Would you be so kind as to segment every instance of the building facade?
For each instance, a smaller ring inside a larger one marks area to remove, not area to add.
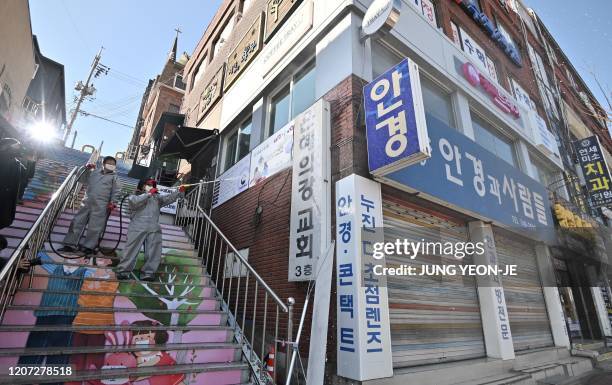
[[[25,115],[24,120],[29,124],[35,124],[39,122],[44,122],[50,126],[55,132],[55,136],[59,137],[66,125],[65,96],[65,84],[64,65],[44,56],[40,49],[37,37],[33,36],[34,55],[37,68],[35,76],[30,83],[23,101],[22,106]]]
[[[22,104],[30,83],[35,76],[38,68],[35,59],[35,53],[33,45],[29,6],[28,1],[11,0],[3,2],[0,6],[0,35],[7,38],[3,39],[0,45],[0,81],[0,130],[0,136],[6,136],[22,138],[25,115]]]
[[[176,179],[178,171],[178,158],[160,158],[159,152],[164,143],[173,135],[177,127],[183,123],[183,117],[179,114],[185,87],[182,76],[182,72],[185,64],[188,60],[188,55],[184,52],[177,60],[178,35],[177,35],[161,72],[155,79],[150,80],[144,93],[134,132],[127,151],[128,158],[134,160],[133,176],[141,178],[148,177],[161,178],[164,183],[173,183]]]
[[[218,146],[207,146],[181,165],[185,173],[216,180],[210,205],[212,219],[279,295],[295,298],[300,310],[310,281],[318,278],[332,240],[336,250],[327,335],[305,333],[299,349],[308,356],[322,340],[328,341],[324,383],[406,384],[453,384],[495,375],[522,376],[540,372],[532,366],[544,356],[561,368],[573,343],[612,334],[605,303],[610,294],[603,267],[607,262],[610,227],[601,209],[588,202],[589,178],[580,179],[574,142],[595,135],[608,159],[612,146],[599,106],[541,21],[520,1],[455,0],[352,1],[224,0],[183,70],[186,88],[181,110],[186,126],[219,131]],[[414,260],[398,253],[386,255],[386,266],[455,265],[516,266],[517,274],[488,281],[468,276],[457,278],[389,276],[366,287],[373,293],[359,291],[359,277],[372,277],[360,262],[365,254],[354,242],[370,235],[358,228],[384,228],[384,241],[484,243],[485,253],[456,258],[438,249]],[[398,81],[408,81],[414,124],[427,128],[426,160],[409,166],[392,163],[374,168],[373,154],[388,148],[371,134],[370,120],[389,129],[389,137],[406,125],[405,120],[375,120],[401,104],[378,104]],[[364,37],[368,8],[381,5],[377,18],[399,2],[399,20],[387,29]],[[308,312],[305,330],[309,330],[324,304]],[[573,373],[590,369],[590,361],[576,360]],[[557,205],[574,214],[573,226],[568,226]],[[310,370],[317,373],[322,360],[312,360]],[[591,256],[592,264],[582,260],[584,254]]]

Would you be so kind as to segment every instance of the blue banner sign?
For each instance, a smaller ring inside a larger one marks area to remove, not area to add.
[[[517,66],[522,67],[522,60],[513,43],[507,39],[501,31],[493,23],[484,12],[481,12],[478,6],[474,4],[474,0],[453,0],[462,7],[467,14],[474,19],[489,36],[506,54]]]
[[[388,173],[411,164],[421,161],[429,156],[427,133],[418,68],[410,59],[405,59],[364,87],[364,96],[365,114],[368,148],[368,158],[369,170],[373,175],[382,176]]]
[[[576,141],[573,144],[578,156],[578,160],[585,180],[587,189],[591,200],[591,206],[594,208],[612,204],[612,179],[597,136],[592,136],[587,138]]]
[[[384,180],[389,180],[395,185],[407,186],[408,190],[421,192],[444,204],[450,204],[458,210],[463,211],[486,220],[491,220],[524,233],[532,238],[552,243],[556,238],[548,194],[545,187],[467,137],[436,119],[428,115],[428,129],[432,150],[431,158],[419,164],[396,171],[386,176]]]

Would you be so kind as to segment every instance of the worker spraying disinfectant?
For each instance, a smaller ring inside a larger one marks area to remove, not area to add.
[[[128,228],[127,239],[117,270],[117,279],[128,279],[135,266],[137,257],[141,247],[144,242],[144,254],[145,262],[141,269],[140,279],[144,281],[152,281],[161,261],[162,249],[162,234],[159,220],[161,207],[168,205],[184,196],[185,186],[181,185],[178,190],[167,195],[159,195],[155,180],[150,179],[144,182],[139,183],[136,193],[128,197],[131,221]]]
[[[108,156],[103,159],[103,168],[99,171],[94,171],[95,165],[91,164],[85,165],[87,169],[78,181],[88,185],[85,198],[82,203],[81,207],[75,216],[63,241],[64,246],[57,251],[62,252],[74,252],[80,246],[85,255],[92,254],[98,245],[101,236],[106,226],[107,213],[117,207],[113,202],[119,192],[117,177],[115,172],[116,164],[115,158]],[[79,241],[82,233],[87,225],[87,233],[84,241],[79,245]]]

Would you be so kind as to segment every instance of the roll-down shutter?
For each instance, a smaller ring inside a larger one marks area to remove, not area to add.
[[[499,265],[504,266],[513,264],[517,266],[517,276],[503,276],[502,280],[515,352],[516,351],[531,349],[553,345],[551,331],[538,269],[535,249],[532,243],[524,239],[512,237],[495,232],[494,235]]]
[[[459,275],[455,277],[429,277],[387,276],[389,299],[392,347],[394,367],[399,367],[451,361],[486,356],[475,280]],[[386,242],[393,242],[397,239],[418,242],[423,240],[431,242],[464,242],[468,239],[466,226],[443,219],[383,198],[383,210]],[[387,266],[414,265],[420,272],[422,261],[429,261],[445,264],[471,264],[471,259],[466,257],[463,261],[450,257],[419,255],[414,261],[404,256],[388,256],[386,260]]]

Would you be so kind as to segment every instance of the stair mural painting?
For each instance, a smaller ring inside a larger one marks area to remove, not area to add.
[[[49,245],[38,254],[43,264],[33,267],[30,275],[26,275],[12,302],[8,307],[0,325],[0,384],[18,384],[47,383],[77,385],[120,384],[149,385],[216,384],[221,385],[242,384],[248,382],[248,367],[241,359],[241,348],[234,340],[234,333],[227,325],[227,314],[220,310],[220,300],[192,246],[180,227],[162,223],[163,258],[153,283],[138,280],[138,269],[143,263],[143,254],[139,255],[135,273],[131,279],[118,281],[113,269],[119,259],[130,219],[124,214],[121,233],[118,213],[112,213],[100,246],[111,248],[121,239],[116,253],[107,256],[99,253],[95,259],[65,259],[50,251]],[[9,376],[9,368],[19,364],[42,365],[69,365],[73,371],[71,376],[30,379]],[[33,206],[18,228],[10,231],[17,244],[42,209],[29,200],[19,209],[25,213],[28,204]],[[59,218],[51,237],[57,246],[66,233],[74,212],[67,209]],[[136,181],[121,175],[120,179],[126,191],[133,191]]]

